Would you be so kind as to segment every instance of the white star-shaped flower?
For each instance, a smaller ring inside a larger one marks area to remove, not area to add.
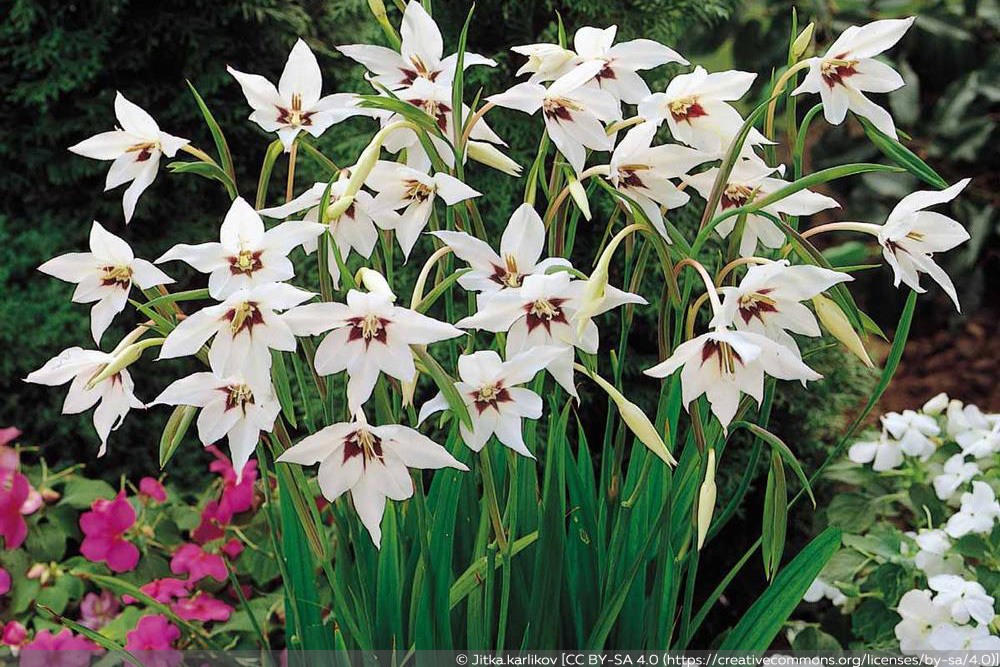
[[[73,301],[79,303],[94,303],[91,312],[91,330],[94,341],[98,344],[115,316],[125,309],[133,282],[143,289],[173,283],[172,279],[148,261],[136,258],[130,246],[121,238],[109,232],[99,223],[94,220],[89,239],[90,252],[64,254],[41,264],[39,270],[58,279],[78,284],[73,296]]]

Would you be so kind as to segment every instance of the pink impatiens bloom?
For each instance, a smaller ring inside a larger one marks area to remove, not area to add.
[[[254,499],[254,487],[257,477],[257,462],[253,460],[247,462],[242,471],[242,479],[238,481],[238,476],[229,458],[214,446],[207,448],[218,459],[210,464],[209,469],[222,477],[224,484],[219,503],[219,517],[225,516],[221,523],[228,523],[234,515],[253,509]]]
[[[126,640],[125,649],[129,651],[157,651],[168,650],[172,648],[172,644],[180,638],[180,631],[162,615],[149,615],[140,618],[134,629],[126,633]]]
[[[29,497],[31,489],[28,479],[22,474],[13,470],[5,469],[0,469],[0,536],[4,541],[4,548],[8,550],[15,549],[23,543],[27,534],[27,525],[22,515],[22,508]]]
[[[84,667],[90,663],[91,657],[85,652],[101,650],[96,644],[84,637],[75,635],[68,629],[64,629],[56,634],[46,629],[37,633],[31,641],[23,645],[23,654],[20,661],[21,667]],[[44,653],[31,655],[36,650]]]
[[[171,609],[181,618],[185,620],[210,621],[228,621],[234,609],[229,605],[204,592],[198,592],[190,598],[179,600],[171,605]]]
[[[189,582],[194,584],[208,575],[220,582],[227,580],[228,575],[224,560],[221,556],[206,552],[196,544],[188,543],[178,548],[171,559],[170,568],[176,574],[188,574]]]
[[[12,582],[10,574],[4,569],[0,567],[0,595],[5,595],[11,590],[11,586]]]
[[[154,580],[140,587],[141,591],[161,604],[166,604],[171,602],[176,599],[185,597],[189,594],[191,582],[184,580],[173,578],[164,578]],[[122,599],[127,604],[132,604],[136,602],[136,598],[126,595]]]
[[[14,441],[22,435],[22,431],[16,427],[8,427],[0,428],[0,446],[4,446],[9,444]],[[0,467],[4,464],[0,463]]]
[[[235,560],[243,552],[244,548],[243,544],[238,538],[233,538],[224,543],[220,550],[231,560]]]
[[[9,621],[3,626],[2,635],[0,642],[7,646],[11,647],[14,654],[27,641],[28,635],[25,626],[17,621]]]
[[[131,571],[136,567],[140,555],[137,547],[124,538],[124,534],[136,522],[136,512],[121,491],[114,500],[100,499],[95,500],[90,511],[83,514],[80,518],[80,527],[85,536],[79,550],[83,556],[93,562],[105,562],[112,571],[117,573]]]
[[[224,528],[231,518],[231,514],[222,510],[218,501],[212,500],[207,503],[203,509],[201,515],[200,523],[191,534],[194,541],[200,544],[204,544],[223,537],[225,533]]]
[[[167,497],[166,491],[161,483],[154,478],[149,477],[145,477],[140,480],[139,487],[140,495],[147,497],[159,503],[166,501]]]
[[[80,624],[93,630],[98,630],[112,620],[118,613],[121,607],[116,597],[109,590],[103,590],[100,594],[91,592],[85,595],[79,604],[81,613]]]

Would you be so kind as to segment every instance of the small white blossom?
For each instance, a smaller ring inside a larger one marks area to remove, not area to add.
[[[271,365],[271,350],[294,352],[296,345],[295,335],[284,320],[288,315],[281,312],[295,307],[312,298],[313,294],[284,283],[272,283],[237,291],[220,304],[204,308],[182,320],[167,337],[160,351],[160,359],[181,357],[196,354],[209,339],[213,339],[208,355],[211,368],[218,375],[224,377],[240,375],[262,383],[266,381]]]
[[[161,131],[155,120],[145,111],[128,100],[118,91],[115,101],[115,113],[121,128],[98,134],[69,148],[74,153],[94,159],[113,161],[106,179],[105,191],[110,190],[132,180],[123,197],[125,223],[130,221],[139,197],[152,183],[156,176],[161,154],[171,158],[190,141]]]
[[[38,268],[42,272],[68,282],[78,283],[73,298],[74,302],[85,303],[95,302],[91,310],[91,330],[94,341],[98,344],[115,316],[125,309],[133,282],[143,289],[173,283],[172,279],[146,260],[136,258],[131,248],[124,240],[109,232],[99,223],[94,220],[89,239],[90,252],[64,254],[46,262]]]
[[[469,470],[438,444],[411,428],[396,424],[379,426],[369,425],[360,414],[357,421],[331,425],[304,439],[281,454],[276,461],[304,465],[319,464],[318,479],[321,491],[328,501],[333,502],[350,490],[355,509],[377,548],[382,536],[380,525],[387,498],[398,501],[406,500],[413,495],[413,482],[407,468],[429,469],[452,468],[464,471]]]
[[[491,349],[459,357],[458,368],[460,379],[455,385],[469,411],[472,430],[461,424],[460,431],[464,442],[474,451],[480,451],[494,434],[503,445],[524,456],[535,458],[525,445],[522,433],[522,418],[537,419],[542,415],[542,399],[534,391],[518,386],[529,381],[561,353],[558,348],[547,347],[527,350],[504,361]],[[420,423],[436,412],[449,409],[443,393],[439,393],[421,407],[419,418]]]
[[[315,368],[318,373],[328,375],[347,370],[348,378],[347,393],[348,409],[355,415],[371,395],[380,374],[384,373],[402,382],[412,382],[418,375],[410,345],[425,345],[463,335],[461,330],[449,324],[393,304],[393,297],[387,293],[350,290],[346,296],[347,303],[315,303],[300,307],[287,314],[288,323],[297,335],[316,335],[330,331],[317,348],[315,355]]]
[[[966,186],[971,179],[965,179],[942,191],[919,191],[904,197],[891,212],[885,224],[878,229],[877,238],[883,249],[883,256],[894,271],[894,284],[898,287],[901,282],[920,294],[927,290],[919,284],[919,273],[926,273],[941,286],[959,309],[958,297],[953,283],[948,275],[933,259],[934,254],[950,250],[969,239],[969,234],[960,223],[942,214],[923,210],[930,206],[952,201]]]
[[[151,404],[186,405],[201,408],[197,423],[199,438],[204,446],[209,446],[227,436],[234,469],[239,480],[245,465],[254,452],[261,432],[270,432],[280,409],[280,405],[269,382],[263,383],[240,376],[225,378],[211,372],[199,372],[175,381],[164,390]]]
[[[993,526],[1000,517],[1000,505],[991,486],[984,481],[972,481],[972,492],[962,493],[960,510],[949,518],[945,527],[946,532],[953,538],[958,538],[970,533],[988,534],[993,530]]]
[[[848,451],[848,458],[852,461],[859,464],[872,463],[873,470],[880,472],[894,469],[900,466],[905,459],[899,442],[888,437],[887,433],[883,430],[878,440],[872,441],[860,441],[852,445]]]
[[[672,79],[663,93],[654,93],[638,103],[638,114],[644,118],[657,124],[665,120],[674,139],[707,153],[721,155],[729,146],[745,121],[737,110],[728,103],[740,99],[747,93],[756,77],[754,73],[735,71],[709,73],[699,65],[693,72],[676,76]],[[751,129],[746,140],[745,148],[770,142],[756,129]]]
[[[751,160],[740,160],[734,167],[723,192],[716,213],[718,215],[732,209],[752,203],[788,185],[786,181],[771,176],[779,169]],[[763,215],[752,213],[746,215],[739,251],[742,257],[750,257],[755,254],[758,243],[768,248],[777,249],[785,243],[785,234],[773,221]],[[840,207],[834,199],[807,189],[803,189],[760,209],[776,217],[783,215],[808,216],[827,209]],[[719,171],[714,168],[684,178],[703,198],[708,199]],[[737,217],[731,216],[718,224],[715,229],[725,239],[736,227]]]
[[[960,574],[965,564],[961,555],[951,550],[952,542],[947,533],[941,529],[922,529],[918,534],[908,533],[915,541],[919,549],[913,559],[915,565],[929,577],[941,574]]]
[[[838,588],[834,586],[821,577],[817,577],[807,590],[803,597],[804,602],[815,603],[825,598],[830,600],[832,604],[839,607],[847,601],[847,596]]]
[[[931,650],[930,636],[938,627],[951,625],[950,616],[947,610],[933,601],[931,590],[914,589],[904,594],[898,604],[897,611],[903,619],[894,627],[894,633],[900,644],[900,649],[905,653],[911,653]]]
[[[62,414],[79,414],[98,404],[93,417],[93,423],[101,441],[98,456],[103,456],[106,451],[108,438],[111,431],[119,427],[131,408],[143,409],[145,405],[134,396],[134,384],[128,371],[124,369],[91,387],[89,383],[110,363],[115,359],[115,354],[94,350],[85,350],[79,347],[70,347],[50,360],[41,368],[29,374],[24,381],[51,386],[58,386],[71,382],[62,410]]]
[[[312,242],[324,231],[324,226],[311,222],[286,222],[266,230],[259,214],[241,197],[237,197],[233,202],[220,228],[220,241],[195,245],[177,244],[157,259],[157,263],[175,260],[184,261],[200,272],[209,273],[208,290],[213,299],[223,300],[240,290],[270,283],[288,280],[294,276],[294,266],[287,256],[295,247]]]
[[[887,93],[902,87],[904,82],[901,76],[889,66],[874,58],[897,43],[913,23],[915,18],[879,20],[860,27],[851,25],[829,48],[824,56],[809,59],[809,70],[803,82],[792,94],[820,93],[825,117],[832,125],[839,125],[845,118],[848,110],[871,121],[881,132],[895,138],[897,134],[890,114],[865,96],[864,92]]]
[[[226,68],[240,84],[248,103],[254,110],[249,118],[267,132],[276,132],[286,151],[290,151],[293,142],[301,130],[317,138],[330,126],[355,115],[373,115],[369,111],[358,107],[356,95],[344,93],[322,96],[322,74],[314,54],[305,42],[299,38],[290,52],[277,87],[262,76],[240,72],[231,67]]]
[[[932,417],[918,413],[912,410],[904,410],[903,413],[890,412],[881,417],[882,424],[892,437],[899,441],[904,454],[926,460],[936,451],[936,444],[931,438],[940,435],[940,428],[937,423]]]
[[[930,588],[937,592],[934,603],[947,609],[953,621],[959,624],[967,624],[971,618],[983,625],[989,625],[995,616],[994,607],[994,598],[988,595],[982,585],[977,582],[965,580],[961,576],[950,574],[941,574],[929,578],[928,583]]]
[[[962,487],[980,472],[978,465],[974,462],[965,462],[965,454],[960,453],[952,456],[945,462],[942,473],[933,478],[933,486],[939,499],[946,501],[950,500],[958,491]]]
[[[371,216],[380,227],[394,230],[404,257],[408,257],[420,234],[426,226],[433,210],[434,200],[439,197],[450,206],[482,194],[454,177],[442,172],[430,175],[394,162],[378,161],[366,180],[367,185],[378,192],[370,208]]]
[[[487,293],[520,287],[525,278],[532,275],[543,275],[552,267],[571,265],[567,259],[557,257],[541,260],[546,238],[544,224],[532,205],[525,202],[513,212],[501,237],[499,253],[495,252],[486,242],[463,232],[447,231],[430,232],[450,247],[458,258],[468,263],[472,270],[458,278],[458,283],[468,291]]]

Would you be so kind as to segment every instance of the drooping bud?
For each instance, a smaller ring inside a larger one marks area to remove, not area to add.
[[[385,294],[395,303],[396,297],[383,275],[376,271],[367,267],[363,267],[356,273],[356,282],[361,285],[370,292]]]
[[[714,513],[717,491],[715,480],[716,472],[716,455],[714,449],[708,448],[705,478],[700,487],[697,518],[697,549],[701,549],[705,541]]]
[[[794,61],[798,61],[807,51],[811,45],[815,28],[815,24],[811,22],[801,31],[792,44],[792,56]]]
[[[568,184],[568,189],[571,196],[581,211],[585,219],[589,222],[592,218],[591,212],[585,189],[580,181],[570,176]]]
[[[466,146],[468,157],[475,161],[512,176],[517,177],[521,175],[522,171],[522,167],[516,162],[493,145],[485,142],[473,141],[469,141]]]
[[[875,368],[860,338],[839,306],[833,300],[818,294],[812,300],[817,314],[824,327],[851,352],[860,359],[870,368]]]
[[[610,383],[596,373],[592,373],[583,369],[608,395],[615,404],[624,423],[642,443],[655,455],[668,465],[673,466],[677,463],[664,442],[660,434],[646,415],[637,405],[630,401]]]
[[[107,379],[116,375],[141,358],[144,350],[150,347],[163,344],[165,338],[152,338],[133,343],[119,350],[107,365],[87,383],[86,388],[91,389]]]

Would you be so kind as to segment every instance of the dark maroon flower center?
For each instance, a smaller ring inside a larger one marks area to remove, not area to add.
[[[859,62],[855,60],[851,61],[845,60],[846,54],[840,54],[832,59],[824,60],[821,65],[821,76],[828,87],[832,89],[837,84],[843,84],[843,80],[858,73],[856,67]]]
[[[490,408],[499,411],[498,404],[513,401],[508,391],[500,382],[493,384],[484,386],[477,390],[471,393],[474,405],[480,415],[486,410]]]
[[[377,316],[373,314],[365,316],[359,316],[353,317],[347,320],[350,329],[348,339],[349,341],[363,340],[367,350],[373,341],[385,344],[387,340],[387,331],[388,327],[391,322],[389,319]]]
[[[226,312],[224,319],[230,322],[231,332],[234,337],[245,330],[252,334],[253,327],[264,322],[263,316],[257,303],[246,301]]]
[[[551,335],[551,327],[553,322],[567,324],[567,319],[561,306],[567,300],[562,298],[552,298],[550,299],[539,299],[523,307],[526,313],[526,321],[529,333],[540,326],[544,327],[547,333]]]
[[[762,322],[764,321],[764,314],[778,312],[775,300],[766,295],[774,290],[771,288],[764,288],[756,292],[741,296],[739,302],[739,313],[745,324],[749,324],[752,319],[756,318]]]
[[[383,461],[383,452],[381,439],[366,429],[358,429],[344,439],[344,446],[343,463],[345,464],[356,456],[361,456],[364,467],[371,461]]]
[[[237,275],[241,274],[249,276],[263,267],[261,258],[263,251],[256,251],[242,250],[235,256],[230,256],[228,259],[232,275]]]
[[[720,375],[735,375],[736,364],[744,365],[741,356],[727,343],[710,339],[707,340],[702,349],[702,367],[714,358],[718,366]]]

